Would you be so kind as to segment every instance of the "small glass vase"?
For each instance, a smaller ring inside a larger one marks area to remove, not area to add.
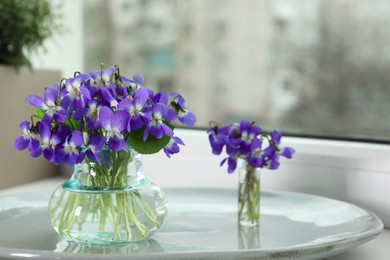
[[[241,226],[251,227],[259,225],[260,221],[260,169],[252,166],[245,161],[244,161],[242,166],[239,169],[238,176],[239,174],[238,200],[238,224]]]
[[[81,163],[75,165],[71,179],[56,189],[51,196],[49,203],[49,218],[54,229],[64,238],[68,241],[92,244],[108,244],[140,241],[150,236],[162,226],[167,212],[167,203],[163,191],[144,176],[143,169],[142,156],[131,149],[128,153],[124,151],[114,152],[105,147],[101,150],[102,158],[102,165],[86,159]]]

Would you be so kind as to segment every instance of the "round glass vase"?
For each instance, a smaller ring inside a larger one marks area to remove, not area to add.
[[[239,177],[238,198],[238,225],[243,226],[249,227],[258,226],[260,222],[260,191],[261,193],[260,184],[260,169],[252,166],[245,161],[244,161],[238,172]]]
[[[80,243],[97,244],[108,244],[140,241],[150,236],[162,226],[167,212],[167,203],[163,191],[144,176],[142,157],[132,149],[128,152],[123,151],[115,152],[105,147],[101,149],[102,159],[102,166],[87,159],[81,163],[75,165],[71,179],[56,189],[49,200],[49,218],[54,229],[66,240]]]

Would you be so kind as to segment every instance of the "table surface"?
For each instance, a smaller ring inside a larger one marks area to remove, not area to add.
[[[332,257],[328,258],[330,260],[364,260],[368,259],[373,260],[383,260],[390,259],[390,230],[384,230],[379,236],[368,242],[364,244],[354,248],[348,251]],[[52,190],[63,182],[65,178],[59,177],[54,178],[50,178],[26,184],[20,185],[6,189],[0,190],[0,196],[12,195],[16,194],[39,191],[45,191]]]

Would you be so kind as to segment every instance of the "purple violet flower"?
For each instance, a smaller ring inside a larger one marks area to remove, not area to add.
[[[168,144],[163,149],[167,157],[170,158],[172,154],[175,154],[179,152],[180,150],[179,144],[181,145],[185,145],[183,141],[179,137],[173,136],[170,140]]]
[[[223,147],[224,147],[226,143],[225,138],[226,137],[222,135],[218,135],[218,127],[216,126],[208,130],[209,137],[209,141],[212,148],[212,153],[216,155],[220,155],[222,153]]]
[[[280,154],[282,156],[288,159],[291,159],[293,155],[295,152],[295,150],[291,147],[284,147]]]
[[[152,109],[151,113],[152,113],[150,121],[146,124],[145,130],[144,133],[143,140],[146,141],[149,135],[149,133],[158,139],[161,139],[164,135],[165,134],[169,136],[173,136],[173,132],[171,128],[166,125],[163,121],[164,116],[166,112],[166,107],[164,104],[160,103],[156,103]]]
[[[86,74],[80,74],[72,78],[67,79],[65,83],[65,88],[61,91],[62,103],[61,105],[69,112],[69,111],[73,110],[73,107],[78,108],[84,108],[91,97],[89,90],[83,85],[83,82],[90,79],[90,75]]]
[[[83,134],[84,138],[84,144],[86,148],[85,153],[88,159],[96,161],[100,166],[101,164],[101,156],[100,149],[104,146],[107,139],[106,137],[101,138],[100,136],[96,135],[91,136],[91,137],[86,133]]]
[[[212,153],[218,155],[222,153],[224,147],[226,147],[226,153],[228,156],[221,161],[221,166],[227,162],[228,166],[228,173],[232,173],[236,169],[237,163],[237,159],[244,159],[250,166],[257,168],[262,168],[266,167],[269,169],[274,170],[278,168],[280,164],[279,160],[281,156],[290,159],[296,151],[290,147],[286,147],[282,149],[279,147],[283,134],[275,130],[270,133],[263,132],[261,127],[243,119],[240,123],[229,124],[221,127],[215,126],[208,130],[210,144],[212,149]],[[263,139],[268,145],[263,149]]]
[[[64,143],[63,142],[63,147],[57,150],[55,156],[55,163],[59,164],[63,164],[74,165],[74,164],[82,162],[85,156],[85,154],[81,151],[81,147],[84,143],[82,131],[76,130],[71,133],[72,134],[67,136]]]
[[[99,117],[101,124],[102,129],[107,130],[106,136],[108,140],[108,144],[109,148],[115,151],[119,151],[123,150],[128,151],[128,146],[123,136],[122,132],[126,127],[128,120],[128,116],[127,112],[123,111],[117,111],[115,116],[113,112],[110,108],[103,106],[99,111]]]
[[[233,157],[230,157],[230,156],[226,158],[221,161],[220,165],[223,166],[227,161],[228,167],[228,173],[230,174],[234,172],[237,166],[237,158]]]
[[[95,70],[89,73],[92,78],[94,81],[91,85],[99,90],[104,87],[111,87],[111,84],[110,79],[113,73],[117,71],[117,69],[115,66],[111,66],[103,70]]]
[[[55,150],[57,146],[61,144],[61,142],[62,142],[60,138],[55,132],[51,132],[50,126],[44,122],[40,122],[42,123],[39,126],[39,133],[41,137],[42,143],[40,147],[40,154],[42,151],[44,156],[48,161],[53,162],[55,162]]]
[[[260,126],[254,125],[250,125],[252,124],[248,121],[244,120],[240,122],[240,129],[241,139],[242,141],[240,145],[241,151],[241,153],[245,154],[250,152],[252,144],[256,140],[257,140],[258,135],[260,135],[262,130]]]
[[[88,103],[88,107],[81,109],[76,110],[74,114],[74,119],[79,121],[83,119],[84,115],[86,118],[86,122],[87,122],[90,129],[95,130],[100,126],[99,114],[98,113],[101,106],[100,106],[98,101],[94,100],[90,100]]]
[[[134,93],[133,100],[125,100],[121,101],[118,105],[118,109],[126,111],[129,115],[129,120],[127,125],[127,129],[129,132],[133,130],[138,130],[142,128],[150,119],[150,115],[143,111],[146,103],[148,99],[149,92],[144,88],[140,88],[139,90]]]
[[[271,133],[271,138],[272,142],[273,142],[277,145],[279,145],[282,137],[283,135],[283,133],[281,132],[276,131],[278,130],[273,130]]]
[[[177,118],[180,122],[186,125],[192,126],[195,125],[196,121],[196,117],[192,112],[187,109],[186,103],[184,99],[180,94],[174,92],[170,94],[173,98],[173,99],[178,101],[173,101],[171,102],[172,108],[168,110],[167,115],[167,120],[172,121]]]
[[[39,108],[45,111],[45,114],[42,120],[47,123],[51,123],[53,117],[56,122],[61,123],[65,121],[65,116],[63,115],[64,111],[61,106],[57,105],[56,101],[59,94],[60,84],[56,84],[46,88],[44,92],[44,98],[36,95],[30,95],[26,97],[26,102],[31,105],[35,107]]]
[[[27,148],[30,152],[30,154],[35,152],[34,151],[38,149],[39,149],[40,143],[37,134],[33,133],[31,130],[30,126],[30,122],[26,121],[24,121],[19,125],[21,130],[23,134],[15,140],[14,145],[14,147],[18,150],[23,150]]]
[[[103,99],[104,100],[110,104],[110,107],[117,107],[118,103],[118,102],[114,97],[110,90],[112,89],[108,88],[102,88],[100,91],[100,93]]]

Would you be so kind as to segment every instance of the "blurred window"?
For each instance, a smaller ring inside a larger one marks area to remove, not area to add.
[[[96,68],[100,62],[119,65],[124,73],[131,74],[142,73],[146,80],[145,84],[159,90],[177,91],[184,95],[190,108],[198,116],[198,127],[206,127],[211,119],[224,123],[245,119],[254,120],[267,129],[280,129],[288,133],[390,140],[390,20],[390,0],[247,0],[243,1],[227,0],[125,0],[118,1],[103,0],[85,0],[84,12],[92,10],[101,15],[85,15],[84,27],[85,37],[85,70]]]

